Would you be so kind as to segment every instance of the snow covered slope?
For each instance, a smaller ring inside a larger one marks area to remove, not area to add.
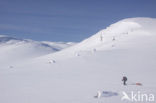
[[[34,57],[26,63],[18,64],[19,63],[14,63],[12,68],[8,68],[8,64],[7,63],[0,67],[0,83],[1,81],[0,90],[0,102],[3,103],[68,103],[133,103],[135,102],[124,100],[123,102],[121,99],[123,95],[122,93],[123,91],[129,95],[133,92],[135,93],[138,101],[138,94],[148,94],[146,95],[152,94],[156,97],[156,81],[153,79],[156,78],[156,23],[156,18],[128,18],[111,25],[107,28],[101,31],[89,38],[75,45],[57,52],[35,58]],[[123,75],[128,77],[128,86],[123,86],[121,80]],[[97,92],[97,91],[104,92],[103,97],[98,98],[94,98]],[[137,103],[155,103],[156,100],[152,101],[146,101],[146,98],[142,99],[144,100]],[[138,82],[144,85],[141,86],[133,85]],[[56,62],[48,62],[52,60]]]
[[[53,57],[57,57],[62,59],[62,55],[64,57],[72,57],[73,55],[78,56],[81,54],[91,53],[97,51],[109,50],[118,49],[130,49],[130,48],[135,50],[138,49],[145,49],[145,46],[148,47],[154,46],[149,44],[154,42],[151,42],[156,40],[155,39],[156,35],[155,36],[156,31],[155,26],[156,28],[156,19],[154,18],[127,18],[129,19],[125,19],[111,25],[105,29],[102,30],[92,36],[73,46],[64,50],[53,54],[49,54],[49,55],[43,57],[47,58],[53,56]],[[151,39],[154,39],[154,40],[151,41]]]
[[[86,39],[80,43],[75,47],[78,50],[83,50],[100,49],[104,49],[109,48],[122,46],[128,43],[133,41],[133,39],[138,39],[138,43],[142,37],[147,37],[153,35],[155,35],[156,29],[155,30],[156,24],[156,19],[148,18],[132,18],[130,19],[125,19],[120,21],[116,23],[111,25],[105,29],[102,30],[97,33],[91,37],[87,39]],[[128,46],[130,45],[126,45],[126,47]]]
[[[49,45],[50,45],[55,48],[59,50],[61,50],[67,48],[76,44],[75,42],[52,42],[45,41],[41,42]]]
[[[37,57],[42,56],[47,54],[56,52],[68,47],[74,44],[70,43],[72,44],[65,43],[49,42],[41,42],[30,40],[24,39],[20,39],[12,37],[11,37],[4,35],[0,35],[0,53],[1,59],[0,57],[0,62],[3,64],[11,62],[11,63],[14,62],[18,62],[22,60],[23,61],[25,59],[32,59],[33,57]]]

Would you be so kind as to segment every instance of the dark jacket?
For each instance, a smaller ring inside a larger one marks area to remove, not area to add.
[[[127,77],[124,76],[122,80],[123,81],[127,81]]]

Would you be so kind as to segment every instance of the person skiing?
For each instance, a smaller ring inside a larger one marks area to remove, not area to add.
[[[126,75],[125,77],[124,75],[122,81],[123,81],[123,85],[128,85],[126,83],[127,79]]]

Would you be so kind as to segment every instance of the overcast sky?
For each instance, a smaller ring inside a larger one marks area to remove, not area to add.
[[[18,37],[19,38],[23,38],[44,41],[46,40],[51,41],[73,41],[77,42],[89,37],[94,34],[100,30],[105,28],[111,24],[116,22],[121,19],[133,17],[151,17],[156,18],[156,0],[0,0],[0,34]]]

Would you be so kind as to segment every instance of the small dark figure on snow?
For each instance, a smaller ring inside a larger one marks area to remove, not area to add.
[[[127,78],[125,75],[122,80],[124,85],[128,85],[126,84]]]

